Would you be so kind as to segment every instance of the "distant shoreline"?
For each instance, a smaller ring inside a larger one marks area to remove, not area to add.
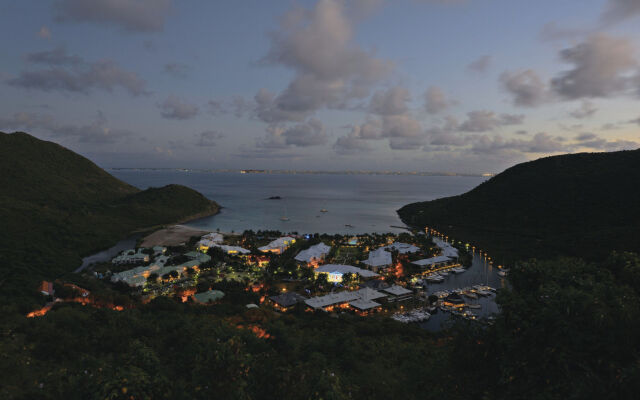
[[[454,177],[458,176],[463,177],[492,177],[496,173],[466,173],[444,172],[412,171],[376,171],[356,170],[334,171],[310,170],[268,170],[246,169],[210,169],[188,168],[154,168],[112,167],[106,169],[118,171],[164,171],[187,172],[216,173],[260,174],[277,174],[300,175],[379,175],[402,176],[441,176]]]

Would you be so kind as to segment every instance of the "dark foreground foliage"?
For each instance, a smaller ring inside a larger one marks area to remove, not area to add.
[[[120,312],[69,305],[57,308],[40,318],[28,319],[5,306],[1,323],[0,376],[4,376],[0,397],[11,399],[72,399],[137,398],[206,399],[215,398],[260,399],[282,398],[293,399],[466,399],[470,398],[525,399],[635,398],[640,380],[640,258],[632,254],[614,254],[605,263],[593,264],[574,259],[523,263],[511,270],[512,289],[500,291],[498,299],[503,311],[491,326],[461,322],[437,335],[385,319],[303,313],[283,315],[260,309],[241,311],[231,305],[195,306],[160,298],[145,306]]]

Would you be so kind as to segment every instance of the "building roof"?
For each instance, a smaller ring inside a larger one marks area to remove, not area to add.
[[[203,263],[207,262],[211,260],[210,256],[201,252],[192,251],[187,253],[186,252],[185,256],[195,260],[197,260]]]
[[[217,290],[211,290],[202,293],[198,293],[193,296],[195,300],[199,302],[200,303],[208,303],[209,301],[213,302],[220,299],[224,297],[225,294],[221,291]]]
[[[275,296],[271,296],[270,299],[277,304],[282,307],[289,307],[307,299],[307,298],[297,293],[293,292],[288,292]]]
[[[271,242],[265,246],[260,247],[258,250],[263,251],[269,251],[279,249],[283,249],[289,246],[290,244],[295,242],[295,238],[286,236],[285,237],[281,237]]]
[[[362,300],[373,300],[381,298],[387,297],[387,295],[376,290],[372,289],[368,287],[363,287],[365,288],[360,289],[356,292]]]
[[[442,255],[440,256],[432,257],[430,258],[413,261],[413,264],[420,265],[420,266],[431,265],[444,262],[447,262],[451,260],[451,258],[447,256]]]
[[[331,247],[321,242],[313,246],[312,246],[305,250],[300,251],[294,259],[301,262],[310,262],[315,259],[321,259],[329,253],[331,249]]]
[[[391,252],[387,251],[385,247],[382,247],[375,250],[369,252],[368,259],[361,261],[365,264],[373,267],[377,267],[389,265],[392,263],[392,259]]]
[[[342,274],[351,273],[357,274],[365,278],[379,276],[378,274],[368,270],[348,265],[334,264],[326,264],[318,267],[315,271],[318,273],[338,273]]]
[[[321,308],[327,307],[332,305],[344,303],[359,299],[360,297],[357,292],[353,291],[343,291],[341,292],[331,293],[327,295],[323,296],[315,297],[305,300],[305,303],[309,306],[316,309]]]
[[[349,303],[349,305],[362,311],[364,311],[381,306],[381,304],[371,300],[358,299],[353,301]]]
[[[397,296],[405,295],[408,294],[413,293],[412,291],[397,285],[393,285],[393,286],[381,290],[387,293]]]
[[[391,244],[383,247],[391,251],[397,251],[401,254],[412,253],[418,252],[420,249],[417,247],[413,245],[408,244],[399,242],[395,242]]]
[[[214,244],[214,245],[210,247],[218,247],[220,248],[227,253],[234,253],[249,254],[250,252],[251,251],[238,246],[232,246],[226,245]]]
[[[457,258],[458,256],[458,250],[447,242],[441,239],[435,237],[431,239],[435,242],[433,243],[440,248],[442,252],[442,256],[446,256],[450,258]]]
[[[219,233],[215,232],[211,232],[211,233],[206,234],[201,237],[201,240],[206,240],[211,241],[215,243],[222,243],[223,241],[223,235]]]
[[[372,280],[366,281],[361,284],[361,287],[367,287],[372,289],[379,290],[387,288],[390,286],[387,282],[377,279]]]

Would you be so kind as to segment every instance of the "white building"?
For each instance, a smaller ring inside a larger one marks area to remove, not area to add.
[[[137,251],[134,249],[126,250],[116,257],[113,258],[112,261],[113,264],[121,264],[140,263],[144,263],[149,262],[150,258],[149,255],[142,252],[143,248],[139,248]]]
[[[331,247],[323,243],[319,243],[313,246],[312,246],[305,250],[300,251],[300,252],[295,258],[295,260],[300,262],[311,263],[318,263],[322,261],[330,251]]]
[[[365,311],[380,306],[380,304],[372,300],[383,298],[388,296],[384,294],[369,288],[365,288],[357,291],[344,291],[335,293],[331,293],[327,295],[315,297],[305,300],[305,304],[310,307],[317,310],[330,308],[338,306],[351,306],[361,311]]]
[[[350,273],[356,274],[364,278],[370,278],[374,277],[379,276],[377,273],[364,269],[348,265],[332,264],[326,264],[321,266],[320,266],[314,270],[317,275],[323,273],[328,274],[327,280],[330,282],[342,282],[342,279],[345,274]]]
[[[219,244],[215,244],[211,247],[216,247],[220,248],[225,252],[230,255],[237,254],[249,254],[250,250],[237,246],[223,245]]]
[[[197,243],[197,248],[201,251],[207,251],[210,247],[214,247],[214,246],[223,242],[223,235],[219,233],[212,232],[202,236],[200,240]]]
[[[395,242],[391,244],[383,247],[389,251],[396,251],[401,254],[411,253],[415,253],[421,250],[417,247],[413,245],[408,244],[399,242]]]
[[[285,236],[277,239],[271,242],[265,246],[263,246],[258,249],[262,252],[270,252],[280,254],[285,250],[292,244],[295,243],[296,239],[292,237]]]
[[[361,261],[365,264],[371,267],[375,270],[380,268],[384,268],[390,266],[392,262],[392,255],[384,246],[375,250],[369,252],[368,259]]]

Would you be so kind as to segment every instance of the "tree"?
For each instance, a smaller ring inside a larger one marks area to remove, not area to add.
[[[157,273],[151,273],[147,278],[147,283],[153,283],[157,282],[157,281],[159,277]]]

